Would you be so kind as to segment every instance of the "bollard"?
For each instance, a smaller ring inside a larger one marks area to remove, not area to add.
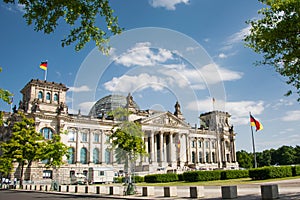
[[[154,196],[154,187],[153,186],[150,186],[146,187],[142,187],[142,196]]]
[[[113,195],[113,186],[110,186],[109,189],[109,195]]]
[[[222,189],[222,198],[225,199],[232,199],[237,198],[237,186],[222,186],[221,191]]]
[[[89,189],[88,191],[88,186],[86,186],[85,189],[85,193],[88,193]]]
[[[175,186],[171,186],[169,187],[164,187],[164,197],[172,197],[177,196],[177,188]]]
[[[204,187],[202,186],[192,186],[194,187],[190,187],[190,198],[195,198],[204,197]]]
[[[69,192],[69,185],[67,185],[66,188],[66,192]]]
[[[40,185],[40,191],[44,190],[43,189],[43,185]]]
[[[96,186],[96,194],[100,194],[100,186]]]
[[[75,193],[79,192],[78,191],[78,186],[75,186]]]
[[[276,184],[273,184],[269,185],[261,185],[261,195],[263,200],[268,200],[275,199],[279,198],[278,187],[278,185]]]

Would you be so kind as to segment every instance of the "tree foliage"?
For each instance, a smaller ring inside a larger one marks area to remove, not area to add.
[[[17,162],[19,164],[21,171],[20,185],[22,185],[23,175],[23,169],[26,164],[30,165],[31,162],[41,160],[48,160],[44,167],[58,167],[63,164],[63,156],[67,155],[68,151],[68,147],[59,140],[61,139],[60,134],[53,134],[53,139],[45,141],[41,133],[35,131],[35,122],[33,118],[28,118],[22,113],[17,113],[19,114],[14,114],[16,118],[21,118],[20,120],[13,123],[11,130],[11,137],[6,141],[0,144],[2,154],[0,158],[5,161]],[[5,164],[7,174],[11,168],[11,166]]]
[[[263,60],[256,63],[258,65],[271,65],[283,76],[287,78],[287,84],[291,84],[296,89],[296,93],[300,96],[300,61],[299,57],[300,53],[300,0],[258,0],[267,6],[257,12],[263,16],[259,19],[249,20],[247,23],[251,25],[250,34],[246,36],[245,41],[247,46],[254,50],[255,52],[263,55]],[[289,95],[293,93],[291,89],[285,95]],[[297,101],[300,101],[299,97]]]
[[[285,165],[300,164],[300,146],[297,145],[296,147],[288,146],[284,145],[276,149],[265,150],[262,152],[256,152],[257,164],[260,167],[276,165]],[[253,154],[247,152],[243,150],[239,151],[237,151],[237,160],[240,166],[240,167],[247,168],[252,168],[253,166]]]
[[[0,99],[1,99],[5,102],[9,104],[13,103],[12,102],[12,98],[13,94],[7,90],[0,88]],[[0,72],[2,72],[2,68],[0,66]]]
[[[122,30],[118,24],[118,18],[113,15],[114,12],[109,4],[109,0],[85,0],[87,1],[75,0],[70,1],[62,0],[51,1],[45,0],[4,0],[5,3],[17,3],[23,5],[25,14],[23,15],[28,25],[34,25],[34,31],[43,31],[46,35],[54,32],[63,19],[65,23],[70,26],[70,30],[69,35],[62,39],[62,47],[78,42],[75,47],[77,51],[82,49],[88,41],[93,40],[98,48],[103,52],[107,53],[109,49],[107,45],[111,35],[120,34]]]

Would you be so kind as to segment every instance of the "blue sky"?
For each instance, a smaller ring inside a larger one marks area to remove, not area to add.
[[[256,67],[252,64],[261,57],[243,45],[242,39],[249,29],[245,21],[251,19],[259,17],[257,11],[263,6],[256,0],[251,1],[229,0],[225,1],[209,0],[132,0],[122,1],[112,0],[111,5],[119,19],[119,24],[127,30],[121,35],[112,38],[112,49],[110,58],[102,56],[97,52],[93,43],[89,43],[84,49],[76,53],[73,46],[62,48],[60,42],[68,32],[68,27],[63,25],[58,27],[54,34],[48,35],[38,32],[34,32],[32,26],[27,26],[22,16],[22,10],[20,6],[0,3],[0,66],[4,69],[0,76],[0,87],[7,89],[15,94],[14,104],[18,104],[21,96],[19,91],[32,79],[44,79],[44,71],[39,68],[40,61],[48,60],[48,68],[47,81],[63,82],[70,88],[67,97],[70,111],[76,113],[79,108],[83,113],[87,113],[96,100],[108,94],[115,93],[126,95],[130,91],[141,109],[154,109],[167,110],[173,112],[175,103],[178,99],[185,118],[192,126],[199,123],[199,114],[213,109],[224,110],[232,115],[231,121],[237,134],[236,138],[237,150],[252,151],[251,135],[249,123],[249,111],[265,126],[263,130],[255,134],[256,150],[261,151],[265,149],[277,148],[283,145],[290,145],[294,146],[300,143],[300,109],[295,96],[285,97],[285,92],[292,88],[285,84],[285,79],[279,75],[270,67]],[[1,110],[10,111],[10,106],[1,102]],[[216,100],[213,105],[212,98]]]

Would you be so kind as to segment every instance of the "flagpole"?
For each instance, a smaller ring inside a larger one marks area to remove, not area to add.
[[[45,71],[44,75],[44,79],[46,82],[47,76],[47,70],[47,69],[43,71]]]
[[[256,151],[255,153],[255,143],[253,131],[253,128],[250,121],[251,132],[252,134],[252,144],[253,148],[254,162],[254,168],[257,168]],[[249,117],[251,117],[251,112],[249,112]]]

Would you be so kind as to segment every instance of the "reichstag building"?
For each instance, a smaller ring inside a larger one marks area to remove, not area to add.
[[[112,168],[117,172],[121,172],[124,168],[124,164],[116,162],[114,151],[110,151],[109,138],[113,126],[116,122],[108,117],[106,113],[120,106],[128,108],[131,112],[129,120],[134,121],[138,121],[141,125],[144,136],[143,138],[148,156],[137,158],[134,164],[134,172],[139,175],[144,175],[158,173],[165,173],[171,171],[180,173],[189,170],[237,169],[238,165],[236,157],[235,138],[235,134],[233,128],[228,122],[230,117],[229,113],[221,111],[213,111],[200,114],[200,127],[191,127],[185,120],[180,108],[180,102],[174,102],[174,111],[165,112],[154,110],[143,110],[137,105],[132,96],[110,95],[98,100],[91,109],[88,115],[83,115],[79,112],[76,114],[69,114],[66,102],[66,93],[68,89],[64,84],[33,79],[21,90],[22,96],[19,106],[14,110],[23,111],[27,116],[35,119],[36,127],[36,131],[41,132],[46,140],[51,139],[53,135],[62,131],[68,134],[62,134],[62,140],[69,148],[69,158],[65,158],[65,164],[57,169],[49,169],[45,168],[43,162],[36,162],[24,168],[24,180],[36,182],[49,181],[54,177],[58,177],[61,184],[69,184],[71,175],[78,174],[83,174],[87,175],[89,168],[95,167],[108,167]],[[12,173],[11,179],[20,177],[20,170],[16,168]],[[5,117],[9,118],[13,113],[5,113]]]

